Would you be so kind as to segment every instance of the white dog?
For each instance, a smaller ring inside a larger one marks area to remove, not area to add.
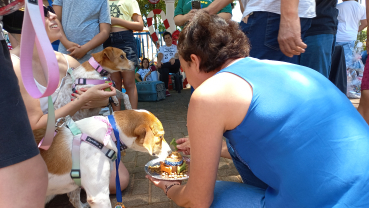
[[[82,142],[80,146],[80,161],[81,183],[87,194],[87,200],[88,204],[81,204],[79,197],[80,187],[75,184],[70,175],[72,167],[72,156],[71,156],[73,136],[72,132],[66,126],[59,128],[52,144],[47,151],[41,149],[40,152],[47,166],[49,172],[48,176],[47,203],[55,195],[73,192],[69,194],[70,200],[74,206],[79,208],[88,206],[102,208],[111,208],[111,203],[109,197],[109,181],[112,164],[112,160],[107,157],[103,152],[94,146],[86,142]],[[170,150],[169,146],[164,139],[164,131],[161,122],[152,114],[145,110],[125,110],[123,111],[117,111],[113,114],[120,137],[120,141],[130,148],[137,151],[146,152],[164,159]],[[109,126],[101,120],[106,119],[106,117],[100,116],[82,119],[75,123],[81,131],[100,143],[104,144],[104,138],[108,130]],[[45,129],[34,130],[34,135],[37,143],[41,140],[45,133]],[[117,152],[117,147],[110,136],[105,147]]]

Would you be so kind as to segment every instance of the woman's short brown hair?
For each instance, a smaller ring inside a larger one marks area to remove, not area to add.
[[[184,28],[179,37],[178,50],[179,54],[186,62],[191,62],[190,54],[193,54],[197,56],[201,59],[200,70],[206,72],[210,72],[215,70],[221,66],[227,59],[240,58],[245,57],[249,55],[250,47],[247,37],[239,28],[237,23],[231,20],[227,21],[216,15],[209,15],[207,12],[199,10],[196,14],[192,21]]]

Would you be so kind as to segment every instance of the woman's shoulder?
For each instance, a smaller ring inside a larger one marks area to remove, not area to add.
[[[69,67],[70,68],[75,68],[79,66],[81,64],[78,61],[69,55],[65,54],[55,51],[55,53],[59,66],[63,68],[63,70],[67,71]]]

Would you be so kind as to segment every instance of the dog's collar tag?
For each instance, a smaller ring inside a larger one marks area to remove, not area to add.
[[[115,208],[125,208],[124,204],[121,202],[117,202]]]
[[[104,69],[102,67],[92,56],[89,60],[90,65],[98,72],[99,72],[101,76],[107,76],[109,74],[108,71],[107,71]]]

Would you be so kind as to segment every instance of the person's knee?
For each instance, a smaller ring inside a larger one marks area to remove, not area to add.
[[[123,190],[127,188],[129,184],[129,173],[128,171],[122,162],[121,161],[119,168],[119,175],[120,185],[120,189]],[[115,171],[114,169],[110,178],[110,184],[109,188],[110,190],[110,194],[112,194],[116,193],[116,180],[115,182],[116,176]]]

